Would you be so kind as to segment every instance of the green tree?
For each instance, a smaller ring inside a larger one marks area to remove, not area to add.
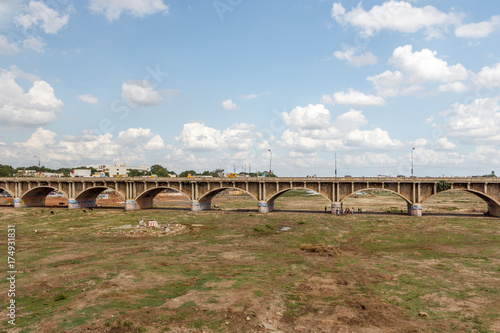
[[[8,165],[4,165],[0,164],[0,177],[10,177],[14,175],[15,174],[15,170],[12,166]]]
[[[170,174],[166,168],[162,168],[160,169],[156,172],[156,175],[159,177],[169,177],[169,173]]]
[[[150,171],[152,174],[157,174],[158,171],[162,169],[164,169],[164,167],[158,164],[154,164],[156,165],[151,166]]]
[[[192,170],[188,170],[181,172],[179,175],[179,177],[187,177],[189,173],[190,174],[193,176],[197,175],[196,174],[196,171]]]
[[[144,172],[140,170],[134,169],[133,169],[129,171],[128,176],[131,177],[138,177],[144,175]]]
[[[438,192],[446,191],[447,190],[451,189],[451,183],[445,180],[442,180],[437,183],[437,188]]]

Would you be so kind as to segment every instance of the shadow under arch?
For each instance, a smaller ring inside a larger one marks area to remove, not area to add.
[[[68,200],[68,208],[72,209],[83,208],[96,207],[96,200],[99,195],[106,190],[111,190],[118,194],[123,200],[125,203],[125,198],[123,194],[111,187],[99,186],[95,187],[89,188],[80,193],[75,199]]]
[[[43,207],[47,204],[45,202],[47,196],[54,190],[59,192],[63,194],[67,198],[69,197],[66,192],[55,187],[49,186],[43,185],[45,186],[40,186],[32,189],[23,194],[20,198],[15,198],[14,203],[16,207]]]
[[[270,198],[266,200],[267,204],[268,211],[274,211],[275,209],[275,200],[277,199],[284,194],[288,192],[294,191],[301,190],[309,191],[321,196],[325,199],[331,204],[332,203],[331,199],[322,193],[306,187],[292,187],[294,188],[290,188],[284,189],[272,195]]]
[[[465,192],[470,193],[478,197],[488,204],[488,211],[490,215],[496,216],[500,216],[500,202],[485,193],[470,189],[462,189],[458,188],[460,189],[451,189],[432,194],[424,198],[423,197],[422,203],[431,198],[442,193],[451,192]]]
[[[171,187],[164,186],[161,186],[146,190],[140,193],[135,199],[135,209],[153,208],[154,202],[154,198],[160,193],[165,190],[169,189],[181,194],[190,201],[192,200],[187,193],[183,192]]]

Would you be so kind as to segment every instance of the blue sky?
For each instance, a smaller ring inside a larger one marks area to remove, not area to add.
[[[268,170],[271,148],[273,171],[281,176],[333,176],[336,153],[339,175],[365,176],[410,174],[412,147],[414,151],[415,176],[465,176],[500,171],[500,3],[489,1],[325,1],[267,1],[227,0],[170,2],[163,0],[89,0],[74,2],[67,0],[36,1],[4,0],[0,5],[0,163],[17,166],[38,164],[38,156],[44,166],[60,167],[124,162],[132,166],[161,164],[178,172],[188,169],[200,171],[222,167],[228,170]]]

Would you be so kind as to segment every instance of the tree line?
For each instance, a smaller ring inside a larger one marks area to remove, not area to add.
[[[62,168],[54,169],[43,166],[39,167],[40,166],[19,167],[15,168],[9,165],[0,164],[0,177],[13,177],[25,171],[23,170],[32,170],[38,173],[42,172],[47,173],[63,174],[65,177],[69,177],[73,169],[84,169],[91,170],[91,173],[96,173],[100,171],[92,167],[82,166],[71,168]],[[140,170],[133,169],[129,171],[128,176],[132,177],[145,176],[150,176],[155,175],[159,177],[168,177],[177,175],[174,171],[169,170],[161,165],[157,164],[151,166],[150,170],[145,172]],[[224,169],[216,169],[212,171],[197,172],[194,170],[185,170],[178,174],[179,177],[187,177],[188,175],[197,176],[202,176],[221,177],[225,175]],[[259,171],[255,172],[242,172],[239,174],[251,177],[276,177],[276,175],[267,171]]]

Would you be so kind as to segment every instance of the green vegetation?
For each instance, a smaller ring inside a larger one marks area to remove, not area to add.
[[[451,189],[451,183],[445,180],[442,180],[437,183],[437,188],[438,192],[442,192]]]

